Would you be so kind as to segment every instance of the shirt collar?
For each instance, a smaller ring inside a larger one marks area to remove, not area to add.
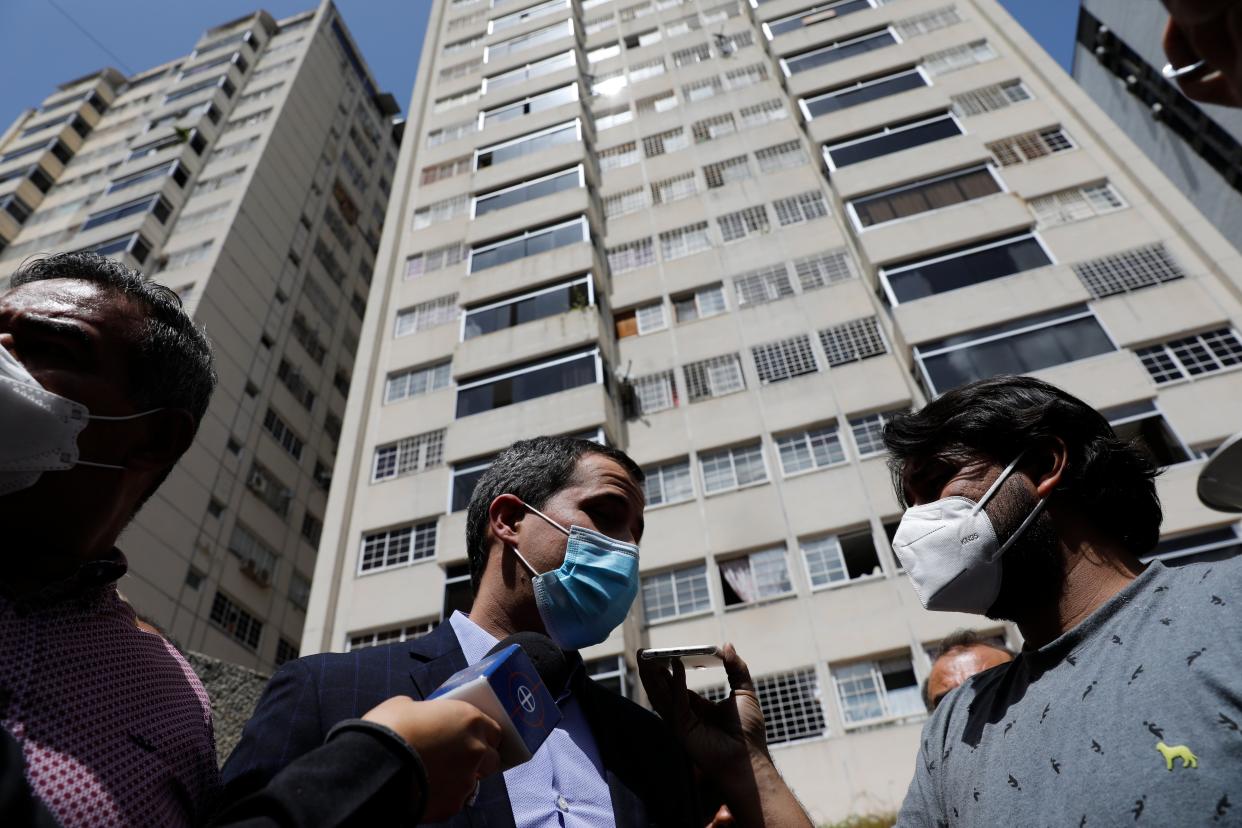
[[[125,575],[128,567],[127,560],[120,550],[114,547],[100,557],[84,562],[78,566],[74,573],[61,580],[50,583],[33,593],[20,598],[13,599],[7,595],[19,609],[29,611],[71,599],[87,601],[97,596]]]
[[[451,615],[449,621],[457,638],[468,666],[472,666],[483,659],[500,641],[474,622],[465,614],[458,610]],[[579,654],[575,651],[566,651],[565,654],[571,665],[571,672],[564,691],[556,700],[558,704],[568,697],[573,691],[577,690],[586,677],[584,664]]]

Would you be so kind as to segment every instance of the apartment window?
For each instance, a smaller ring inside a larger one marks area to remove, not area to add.
[[[899,720],[926,715],[926,710],[912,664],[908,655],[893,658],[834,667],[832,673],[846,728],[891,720]]]
[[[460,243],[453,243],[413,255],[407,259],[405,275],[406,279],[414,278],[458,264],[465,260],[466,256],[465,246]]]
[[[79,229],[80,233],[96,227],[123,219],[134,215],[151,213],[163,224],[167,219],[171,210],[169,203],[161,196],[156,193],[136,200],[112,207],[106,210],[89,215]]]
[[[489,34],[516,26],[526,21],[554,14],[562,10],[571,10],[570,0],[548,0],[513,13],[493,19],[488,22],[488,30]]]
[[[606,254],[610,270],[615,275],[654,264],[655,260],[654,246],[651,238],[645,238],[621,244],[607,249]]]
[[[644,335],[666,329],[668,325],[668,318],[662,301],[658,301],[634,309],[634,310],[615,314],[617,337],[621,338],[637,335]]]
[[[1163,415],[1150,400],[1100,411],[1108,420],[1118,439],[1137,446],[1158,469],[1190,460],[1193,455],[1173,430]]]
[[[872,8],[871,0],[834,0],[836,1],[811,5],[792,15],[774,19],[762,25],[769,40],[779,35],[819,23],[837,19],[843,16]]]
[[[781,99],[773,99],[739,109],[738,116],[743,128],[752,128],[768,123],[787,118],[789,113]]]
[[[724,91],[724,86],[720,76],[710,76],[682,86],[683,95],[688,103],[694,103],[709,99]]]
[[[426,139],[426,147],[431,148],[453,141],[477,131],[479,127],[478,119],[471,119],[446,126],[428,132]]]
[[[246,171],[246,167],[240,167],[210,178],[200,180],[194,188],[194,195],[196,196],[211,192],[232,185],[241,179]]]
[[[172,177],[178,186],[183,186],[188,179],[188,175],[178,161],[168,161],[157,166],[133,173],[111,181],[106,189],[105,194],[116,192],[143,183],[167,177]]]
[[[751,350],[757,372],[762,384],[770,384],[790,379],[797,376],[817,372],[819,368],[812,350],[809,336],[803,334],[763,345],[753,346]]]
[[[597,156],[601,171],[616,169],[638,163],[639,157],[636,142],[631,141],[599,151]]]
[[[675,66],[679,68],[687,65],[691,65],[709,60],[712,56],[711,47],[706,43],[702,43],[694,46],[674,51],[671,55]]]
[[[847,321],[819,332],[819,336],[830,366],[836,366],[887,353],[888,349],[875,316]]]
[[[897,414],[905,413],[904,409],[880,412],[850,418],[849,422],[858,457],[863,458],[881,454],[886,451],[882,436],[884,427],[891,418]]]
[[[1156,384],[1166,384],[1220,371],[1242,363],[1242,338],[1232,328],[1220,328],[1190,336],[1174,339],[1163,343],[1136,349],[1136,353]]]
[[[774,301],[794,295],[794,290],[789,277],[784,263],[757,269],[734,277],[733,281],[735,293],[739,307],[751,306]]]
[[[438,77],[441,82],[447,81],[467,76],[481,67],[484,61],[480,58],[476,58],[452,65],[451,65],[440,70]]]
[[[977,89],[951,96],[953,111],[958,115],[964,117],[973,116],[1006,108],[1014,104],[1030,100],[1034,97],[1029,90],[1021,81],[1014,80],[1003,83],[994,84]]]
[[[588,64],[592,64],[621,55],[621,47],[620,43],[615,42],[605,46],[594,49],[587,53]]]
[[[1095,299],[1133,291],[1184,278],[1186,274],[1163,243],[1156,243],[1109,255],[1074,265],[1074,271]]]
[[[485,471],[489,468],[494,457],[489,457],[453,466],[452,471],[450,499],[450,507],[453,512],[465,510],[468,506],[475,487]]]
[[[828,213],[828,207],[822,191],[812,190],[774,201],[772,205],[781,226],[787,226],[826,217]]]
[[[801,541],[801,545],[811,586],[815,589],[859,579],[881,575],[882,569],[870,529],[866,528],[858,531]]]
[[[280,446],[295,459],[300,461],[305,442],[296,435],[279,415],[273,409],[267,408],[263,423],[264,427]]]
[[[996,58],[997,54],[986,40],[978,40],[933,53],[925,56],[921,65],[931,76],[937,76],[991,60]]]
[[[736,132],[737,128],[734,117],[730,112],[698,121],[692,125],[692,133],[695,143],[705,143]]]
[[[642,141],[644,153],[649,159],[671,152],[682,150],[689,146],[689,140],[682,126],[677,128],[643,138]]]
[[[467,310],[464,316],[462,332],[463,341],[494,332],[594,305],[594,294],[589,275],[578,279],[521,295],[474,309]]]
[[[182,213],[175,224],[178,230],[183,230],[208,224],[223,218],[231,211],[232,203],[224,202],[208,208],[190,213]]]
[[[398,312],[396,319],[394,335],[398,337],[412,334],[456,321],[460,314],[457,304],[457,294],[451,294],[427,301]]]
[[[679,324],[706,318],[726,312],[728,308],[722,284],[717,283],[699,288],[692,292],[672,297],[674,316]]]
[[[446,56],[473,49],[479,46],[484,41],[484,36],[481,34],[446,43],[441,52]],[[455,22],[457,21],[450,21],[450,25]]]
[[[1028,205],[1036,217],[1039,227],[1043,228],[1071,223],[1124,209],[1128,206],[1113,187],[1106,181],[1084,186],[1073,187],[1028,200]]]
[[[631,383],[634,395],[635,416],[646,415],[673,408],[678,405],[677,391],[672,371],[670,370],[635,378]]]
[[[699,462],[705,493],[709,495],[732,490],[755,484],[766,482],[768,478],[760,442],[712,452],[703,452],[699,454]]]
[[[184,87],[167,94],[163,101],[165,105],[174,101],[190,96],[207,89],[219,88],[224,90],[226,97],[231,97],[234,86],[223,74],[213,78]]]
[[[414,640],[433,631],[439,625],[437,619],[423,622],[417,622],[406,626],[358,634],[349,634],[346,650],[350,652],[361,649]]]
[[[695,173],[691,171],[651,183],[652,204],[666,204],[697,195],[697,185]]]
[[[834,42],[782,58],[780,62],[786,76],[790,76],[872,51],[885,48],[899,42],[892,31],[888,27]]]
[[[208,258],[213,247],[215,240],[208,240],[199,244],[166,254],[166,259],[160,269],[163,272],[173,271]]]
[[[234,526],[228,545],[229,551],[237,557],[241,563],[242,571],[262,586],[269,586],[278,556],[275,550],[240,523]]]
[[[594,349],[549,360],[529,364],[459,384],[455,417],[461,418],[583,386],[604,382],[604,370],[598,350]]]
[[[798,139],[762,149],[755,152],[755,157],[761,173],[766,174],[798,166],[807,162],[807,156],[800,141]]]
[[[999,165],[1008,166],[1029,162],[1053,154],[1075,149],[1076,146],[1065,131],[1060,127],[1054,127],[1014,136],[985,145]]]
[[[724,75],[724,82],[726,87],[732,90],[741,89],[758,83],[768,78],[768,69],[765,63],[757,63],[727,71]]]
[[[846,462],[846,454],[837,426],[833,425],[818,427],[779,436],[775,440],[784,477],[804,472],[835,465]]]
[[[470,171],[472,162],[472,156],[464,156],[433,165],[422,168],[420,178],[420,184],[425,185],[464,174]]]
[[[894,27],[902,38],[909,39],[943,29],[961,22],[961,18],[954,5],[935,9],[899,20],[894,23]]]
[[[931,85],[925,75],[916,67],[888,75],[859,81],[815,96],[800,99],[799,103],[807,120],[873,101],[914,89],[925,87]]]
[[[712,606],[705,565],[699,564],[656,574],[643,576],[641,592],[645,619],[648,624],[664,620],[710,611]]]
[[[719,356],[686,365],[683,369],[689,402],[693,403],[745,390],[745,383],[738,354],[734,353]]]
[[[475,169],[482,169],[556,146],[568,143],[575,143],[581,140],[580,122],[574,121],[552,127],[524,136],[477,150],[475,154]]]
[[[10,214],[18,224],[24,223],[31,213],[31,208],[16,195],[11,193],[8,196],[0,197],[0,203],[6,212]]]
[[[450,19],[447,24],[446,28],[446,32],[451,33],[467,28],[486,19],[488,12],[487,10],[480,10],[462,16]]]
[[[512,85],[522,83],[535,78],[577,65],[575,52],[571,50],[546,58],[523,65],[500,74],[483,78],[483,92],[487,93]]]
[[[225,133],[257,125],[263,123],[271,116],[273,110],[270,106],[269,108],[238,118],[228,121],[223,130]]]
[[[615,18],[610,14],[603,17],[584,20],[584,33],[588,36],[610,27],[616,25]]]
[[[466,215],[469,211],[469,197],[465,195],[461,195],[434,202],[418,209],[414,212],[413,223],[413,230],[424,229],[438,223],[449,221],[460,216]],[[334,232],[339,241],[342,236],[346,236],[347,232],[338,221],[336,226],[342,228],[340,233]],[[325,211],[325,218],[335,215],[329,211]]]
[[[278,93],[281,88],[286,84],[283,80],[247,94],[240,97],[237,102],[238,106],[249,104],[272,96]],[[153,128],[154,124],[148,129]]]
[[[493,211],[517,205],[560,192],[585,186],[583,168],[579,166],[571,169],[524,182],[520,184],[474,197],[474,218],[479,217]]]
[[[469,272],[473,273],[569,245],[588,241],[588,227],[585,217],[579,217],[569,221],[554,225],[527,230],[519,235],[473,248],[471,254]]]
[[[299,658],[299,651],[298,647],[282,637],[278,641],[274,663],[278,667],[289,661]],[[305,606],[300,607],[304,610]]]
[[[725,607],[752,604],[794,593],[789,571],[785,548],[781,546],[756,552],[719,563]]]
[[[1217,560],[1235,556],[1242,551],[1242,546],[1237,529],[1233,525],[1220,528],[1198,531],[1163,539],[1158,543],[1149,557],[1144,558],[1145,562],[1154,559],[1169,561],[1184,559],[1180,562],[1188,563],[1192,560]]]
[[[300,532],[302,537],[313,547],[317,547],[321,539],[323,524],[322,520],[317,517],[309,511],[304,513]]]
[[[442,464],[445,431],[442,429],[405,438],[395,443],[377,447],[375,451],[373,467],[372,482],[379,482],[424,471]]]
[[[278,364],[277,377],[295,399],[308,411],[312,410],[317,395],[302,373],[286,359],[282,358]]]
[[[479,99],[482,95],[482,91],[481,87],[475,87],[459,93],[436,100],[433,105],[432,112],[436,114],[448,111]]]
[[[613,70],[594,74],[591,79],[590,86],[590,95],[595,96],[613,97],[628,85],[629,81],[626,76],[623,67]]]
[[[709,189],[720,188],[730,183],[750,178],[752,174],[746,155],[741,155],[708,165],[703,168],[706,184]]]
[[[109,256],[123,253],[130,254],[140,265],[145,261],[150,252],[150,246],[139,233],[135,232],[99,243],[82,249],[82,252],[92,252],[102,256]]]
[[[898,304],[961,288],[1051,264],[1052,260],[1038,238],[1033,233],[1023,233],[1018,235],[969,245],[942,253],[930,258],[880,267],[881,277],[886,286],[890,302]]]
[[[382,570],[407,565],[415,561],[435,557],[437,523],[433,520],[404,527],[365,534],[362,539],[361,556],[359,562],[359,573]]]
[[[217,591],[214,597],[208,620],[235,641],[251,651],[256,651],[260,640],[263,624],[251,614],[243,609],[222,592]]]
[[[672,261],[710,248],[712,245],[707,222],[698,223],[660,233],[659,238],[661,250],[661,256],[664,261]]]
[[[767,233],[770,229],[770,222],[765,205],[757,205],[718,217],[717,222],[721,231],[723,241],[727,243],[741,239],[756,233]]]
[[[645,468],[644,492],[648,507],[678,503],[694,499],[694,488],[688,458],[673,462]]]
[[[1117,350],[1091,310],[1079,306],[1031,316],[918,346],[914,350],[916,361],[920,364],[930,391],[937,395],[964,383],[1003,374],[1023,374]]]
[[[603,205],[606,218],[610,219],[615,218],[644,209],[648,206],[646,191],[642,186],[603,197]]]
[[[989,166],[980,166],[913,183],[852,200],[846,203],[856,226],[862,229],[971,201],[1002,192],[1001,184]]]
[[[634,112],[627,105],[595,113],[594,120],[597,133],[598,132],[634,121]]]
[[[947,112],[932,117],[896,123],[875,132],[823,146],[823,156],[832,170],[836,170],[886,155],[963,134],[963,130],[957,120]]]

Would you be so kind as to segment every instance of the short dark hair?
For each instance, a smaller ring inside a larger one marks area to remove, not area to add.
[[[541,436],[516,442],[497,456],[479,479],[470,498],[467,515],[466,540],[472,587],[476,592],[488,558],[488,511],[493,500],[504,493],[512,494],[540,510],[551,497],[571,483],[579,461],[585,455],[594,453],[618,462],[640,486],[646,477],[640,467],[623,451],[588,440],[563,436]]]
[[[193,416],[196,428],[204,416],[217,381],[211,345],[204,333],[184,310],[179,296],[168,287],[148,280],[142,274],[106,257],[90,252],[65,252],[26,261],[11,277],[11,286],[16,287],[39,281],[62,278],[86,281],[101,285],[126,298],[146,314],[134,344],[135,353],[130,365],[130,392],[139,408],[167,407],[187,410]]]
[[[1004,376],[963,385],[930,402],[919,411],[895,416],[886,426],[883,437],[890,456],[890,468],[899,502],[906,503],[901,474],[908,463],[936,456],[970,459],[986,458],[1008,464],[1022,451],[1058,437],[1067,449],[1067,464],[1062,482],[1052,494],[1053,502],[1071,502],[1087,521],[1137,556],[1149,552],[1158,541],[1162,512],[1154,481],[1158,471],[1140,447],[1119,439],[1104,416],[1074,396],[1046,382],[1023,376]]]
[[[1005,653],[1012,658],[1016,657],[1016,653],[1008,647],[983,637],[976,631],[960,627],[942,640],[931,660],[932,667],[939,660],[946,655],[957,650],[970,649],[976,647],[988,647]],[[933,705],[930,696],[930,675],[924,679],[921,688],[921,694],[927,708],[931,710]]]

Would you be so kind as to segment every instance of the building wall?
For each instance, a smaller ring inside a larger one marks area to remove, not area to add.
[[[304,649],[332,650],[411,638],[466,605],[463,495],[470,476],[512,440],[539,434],[593,434],[627,450],[649,474],[642,594],[625,626],[583,656],[614,685],[638,696],[629,655],[638,647],[733,640],[759,680],[776,761],[819,822],[897,807],[910,778],[923,712],[916,689],[929,668],[927,650],[960,625],[1016,640],[1016,632],[970,616],[923,612],[887,543],[900,513],[877,436],[885,412],[918,406],[953,382],[1004,368],[1033,372],[1108,411],[1120,432],[1141,434],[1169,469],[1160,481],[1169,555],[1236,548],[1238,535],[1227,517],[1201,508],[1192,493],[1202,456],[1234,430],[1224,400],[1242,390],[1229,351],[1238,341],[1237,253],[993,0],[850,2],[796,30],[766,34],[807,3],[613,2],[433,4],[359,351],[355,394],[349,400],[304,636]],[[959,134],[831,168],[821,148],[931,117],[952,118]],[[863,228],[861,216],[883,217],[872,194],[977,167],[978,198],[919,212],[899,197],[885,203],[905,217]],[[817,94],[917,67],[927,84],[818,115]],[[532,364],[597,349],[598,354],[522,381],[548,391],[508,405],[479,405],[477,389]],[[590,273],[593,293],[567,295],[558,314],[523,309],[503,324],[485,312],[490,305]],[[480,214],[470,200],[578,165],[583,185]],[[857,41],[890,24],[899,42],[786,75],[780,62],[820,46]],[[589,231],[499,262],[490,245],[580,216]],[[1017,271],[1005,276],[992,259],[958,257],[962,247],[1030,234],[1033,240],[1006,242]],[[578,120],[571,141],[506,153],[501,143]],[[1161,357],[1197,347],[1221,351],[1199,374],[1178,362],[1156,379]],[[568,85],[579,93],[505,118],[501,106]],[[545,74],[514,80],[499,73],[570,50],[573,59]],[[517,52],[508,41],[569,19],[574,27]],[[953,263],[916,282],[901,268],[939,256]],[[690,174],[695,193],[670,201],[670,179]],[[711,671],[691,676],[692,685],[710,694],[724,678]],[[702,372],[697,364],[732,353],[738,360]],[[779,352],[765,346],[800,334],[807,338]],[[525,8],[549,13],[506,27]],[[748,579],[731,562],[754,554]],[[702,222],[704,242],[683,231]],[[991,89],[1017,80],[1021,91]]]
[[[138,609],[191,649],[264,672],[297,654],[339,431],[400,138],[391,120],[396,106],[377,91],[334,7],[325,1],[317,9],[277,22],[262,11],[208,30],[189,55],[125,80],[111,70],[57,92],[50,101],[90,87],[110,102],[9,248],[0,254],[0,279],[32,253],[90,248],[113,238],[135,238],[134,244],[114,255],[176,291],[214,344],[219,384],[193,446],[119,540],[131,566],[122,587]],[[88,219],[110,208],[149,196],[162,198],[168,209],[162,220],[152,209],[94,227]],[[126,175],[176,160],[185,175],[165,176],[108,193]],[[166,139],[169,144],[135,159],[133,150]],[[23,124],[54,116],[63,108],[26,115]],[[218,76],[218,83],[184,96],[180,93]]]

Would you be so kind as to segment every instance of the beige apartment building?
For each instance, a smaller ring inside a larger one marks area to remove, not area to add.
[[[266,672],[298,653],[334,460],[400,139],[392,97],[380,94],[336,9],[326,1],[316,10],[278,21],[261,11],[207,30],[188,55],[129,78],[109,69],[65,84],[11,127],[0,142],[0,284],[27,257],[48,251],[89,250],[110,254],[174,289],[215,343],[220,382],[195,444],[120,540],[131,567],[120,587],[138,609],[170,632],[181,646]]]
[[[1233,519],[1198,506],[1193,485],[1204,455],[1236,429],[1242,390],[1238,255],[993,0],[730,0],[456,0],[434,3],[362,336],[308,612],[303,650],[341,650],[415,638],[470,602],[462,511],[480,472],[511,441],[539,434],[579,434],[623,447],[648,470],[641,594],[625,627],[586,654],[591,673],[634,696],[633,649],[733,640],[756,674],[776,761],[819,822],[896,808],[910,779],[924,710],[918,690],[938,640],[961,625],[1016,641],[1014,632],[980,618],[923,612],[888,545],[899,516],[879,435],[887,417],[967,381],[1004,372],[1035,373],[1104,409],[1121,433],[1142,439],[1166,470],[1158,483],[1167,511],[1162,556],[1235,554],[1240,539]],[[720,689],[721,673],[692,676],[705,693]]]

